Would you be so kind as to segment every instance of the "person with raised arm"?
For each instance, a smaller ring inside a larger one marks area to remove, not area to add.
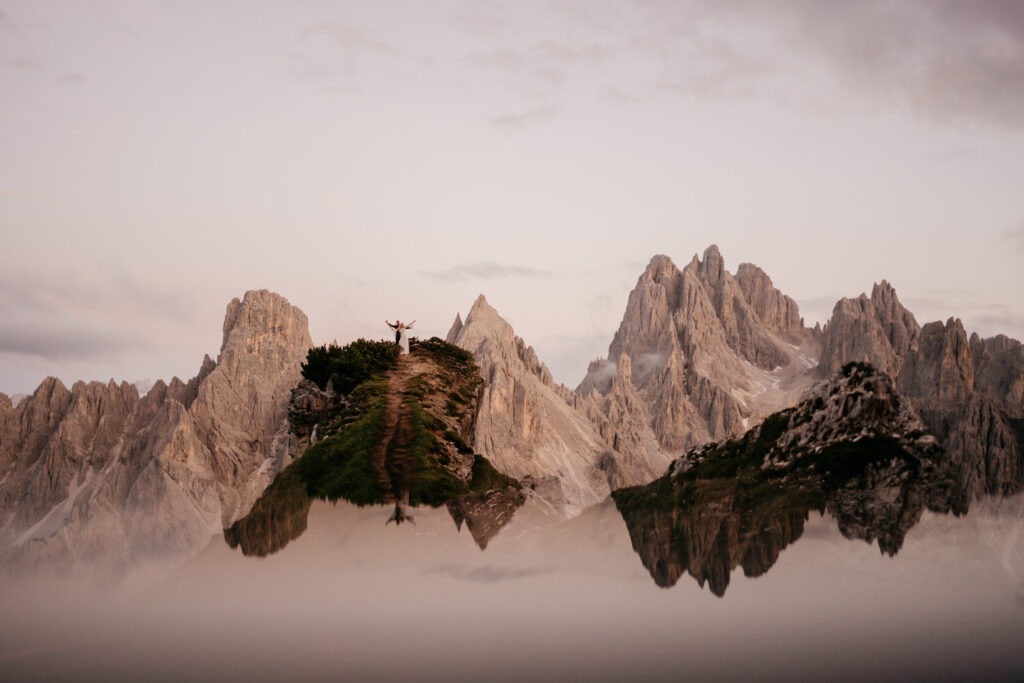
[[[399,320],[393,324],[386,320],[386,324],[395,331],[395,343],[399,345],[402,352],[409,353],[409,343],[407,330],[411,329],[416,321],[414,320],[407,324]]]

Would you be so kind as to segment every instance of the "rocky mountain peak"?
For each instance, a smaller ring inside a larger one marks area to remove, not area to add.
[[[7,418],[0,420],[0,566],[32,566],[41,556],[53,561],[54,569],[68,568],[85,556],[124,570],[124,562],[163,557],[181,558],[208,543],[210,537],[247,510],[269,481],[292,458],[286,409],[311,342],[306,315],[278,294],[258,289],[228,303],[221,350],[217,362],[205,355],[199,374],[186,383],[175,377],[169,384],[158,380],[142,400],[132,383],[75,382],[70,391],[56,378],[49,378]]]
[[[611,391],[619,360],[626,355],[630,360],[630,379],[652,422],[651,427],[663,448],[670,448],[738,435],[745,421],[766,414],[760,405],[778,389],[781,394],[797,393],[812,380],[804,376],[817,354],[815,335],[804,328],[795,301],[778,291],[758,267],[745,263],[735,277],[726,270],[723,256],[716,245],[711,245],[680,272],[666,255],[654,256],[630,293],[624,317],[610,345],[607,360],[593,362],[578,390],[585,397],[595,390],[602,395]]]
[[[789,343],[800,345],[811,335],[804,326],[797,303],[777,289],[768,275],[759,267],[750,263],[741,263],[738,268],[735,279],[749,305],[760,321],[770,330]]]
[[[446,342],[450,343],[454,343],[454,341],[457,337],[463,326],[463,322],[460,314],[458,312],[445,338]]]
[[[663,254],[659,254],[652,257],[644,271],[641,275],[641,280],[648,280],[659,283],[676,278],[680,272],[670,257]]]
[[[224,334],[218,364],[235,364],[239,356],[259,356],[263,361],[272,363],[285,362],[297,353],[304,354],[313,345],[308,330],[308,319],[301,310],[293,306],[282,296],[264,289],[247,291],[241,300],[235,298],[227,306],[223,328]]]
[[[605,441],[586,417],[573,406],[573,402],[583,400],[566,387],[554,383],[548,370],[538,359],[534,350],[515,334],[512,328],[481,294],[474,303],[464,322],[450,342],[473,354],[484,380],[475,429],[475,447],[500,471],[515,478],[534,482],[549,500],[577,511],[581,505],[597,502],[609,493],[607,478],[599,466],[600,457],[606,450]]]
[[[469,351],[475,355],[485,345],[492,347],[496,352],[501,348],[511,348],[515,346],[516,337],[512,328],[487,301],[482,293],[474,302],[463,324],[458,328],[458,332],[448,341]],[[484,363],[478,358],[482,368]]]
[[[906,392],[920,399],[944,402],[963,402],[974,389],[974,371],[968,338],[960,320],[951,318],[944,324],[937,321],[926,324],[919,332],[917,352],[908,356],[899,378],[901,388]]]
[[[716,282],[722,280],[726,273],[725,268],[724,260],[716,244],[712,244],[704,251],[702,260],[700,262],[700,276],[703,281],[708,282]]]
[[[845,298],[837,302],[830,319],[823,330],[823,346],[819,371],[820,376],[827,376],[835,372],[846,362],[855,360],[869,363],[895,378],[899,373],[904,358],[916,342],[920,327],[913,315],[900,303],[894,288],[886,281],[873,285],[871,298],[864,294],[854,299]]]

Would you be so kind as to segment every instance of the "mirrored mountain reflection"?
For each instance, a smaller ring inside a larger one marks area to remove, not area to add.
[[[478,546],[483,550],[502,528],[510,522],[515,513],[525,500],[523,496],[514,486],[465,495],[448,502],[446,506],[460,532],[464,523]]]
[[[227,543],[247,555],[265,556],[277,552],[305,531],[312,499],[345,500],[360,505],[393,505],[393,511],[384,523],[416,523],[409,507],[446,505],[459,530],[464,521],[477,544],[483,549],[523,502],[519,482],[496,471],[485,457],[474,453],[462,436],[472,434],[480,375],[471,354],[434,337],[426,341],[413,340],[409,354],[398,355],[397,345],[361,340],[345,347],[314,347],[303,367],[304,382],[293,392],[289,413],[293,435],[311,444],[299,458],[278,475],[247,515],[223,532]]]
[[[290,468],[281,473],[270,488],[258,500],[249,514],[224,531],[224,539],[231,548],[240,548],[244,555],[264,557],[279,551],[306,531],[309,511],[313,501],[306,491],[306,486],[295,470]]]
[[[314,499],[307,493],[305,483],[294,477],[280,475],[271,489],[259,499],[249,514],[224,531],[224,539],[230,547],[240,549],[244,555],[262,557],[278,552],[306,531],[308,515]],[[482,551],[504,526],[508,524],[526,499],[516,486],[506,486],[458,496],[444,503],[458,530],[464,525]],[[393,502],[394,509],[390,516],[381,515],[382,523],[415,523],[415,516],[407,499]]]
[[[694,449],[673,463],[669,474],[648,485],[618,490],[612,495],[629,531],[633,548],[659,587],[672,587],[686,571],[717,595],[723,597],[732,571],[740,566],[748,577],[761,576],[774,565],[783,549],[800,538],[811,509],[830,514],[846,538],[877,541],[880,551],[891,556],[898,552],[909,529],[919,522],[923,511],[966,513],[968,497],[952,462],[925,431],[910,405],[895,393],[887,376],[864,364],[848,364],[833,380],[819,385],[808,399],[791,409],[774,414],[739,440]]]

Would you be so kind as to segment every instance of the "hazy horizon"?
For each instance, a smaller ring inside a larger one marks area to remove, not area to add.
[[[706,2],[466,2],[302,3],[253,9],[247,3],[38,3],[0,0],[0,143],[5,151],[0,177],[0,392],[29,393],[49,374],[63,381],[192,377],[205,353],[217,355],[225,305],[249,289],[268,288],[285,296],[308,315],[314,343],[385,337],[384,318],[416,319],[420,335],[442,335],[482,292],[561,381],[575,387],[591,359],[605,355],[633,285],[652,254],[665,253],[681,266],[715,242],[731,270],[753,261],[798,303],[809,325],[825,322],[835,302],[886,278],[920,323],[959,316],[969,331],[1024,337],[1024,211],[1018,191],[1024,167],[1024,7],[1012,0],[831,4],[798,0]]]

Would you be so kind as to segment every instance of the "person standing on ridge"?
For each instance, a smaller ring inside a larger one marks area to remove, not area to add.
[[[409,344],[407,330],[411,329],[416,321],[414,320],[407,324],[397,319],[395,324],[390,323],[389,321],[385,320],[386,324],[395,331],[395,343],[399,345],[402,352],[409,353]]]

